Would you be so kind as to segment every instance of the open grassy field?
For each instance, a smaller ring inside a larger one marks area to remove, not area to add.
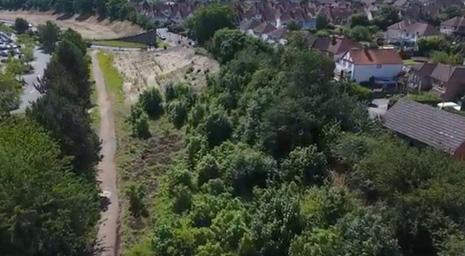
[[[128,48],[144,48],[147,46],[144,44],[131,42],[127,42],[118,40],[98,40],[96,41],[92,41],[93,46],[94,45],[101,46],[113,47]]]

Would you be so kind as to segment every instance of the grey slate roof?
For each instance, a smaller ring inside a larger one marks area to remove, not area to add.
[[[387,112],[383,119],[384,126],[394,131],[448,153],[453,154],[465,141],[465,117],[438,109],[431,106],[405,99],[401,99],[390,109]]]

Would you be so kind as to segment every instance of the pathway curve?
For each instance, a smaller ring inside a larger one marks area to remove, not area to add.
[[[99,135],[102,142],[102,146],[101,153],[103,157],[102,161],[98,164],[98,179],[103,193],[109,196],[110,203],[107,209],[101,213],[101,220],[98,232],[98,239],[100,251],[97,255],[102,256],[115,256],[119,255],[118,251],[119,245],[119,206],[117,186],[117,178],[115,160],[116,142],[114,116],[112,110],[111,101],[106,88],[104,79],[99,64],[97,56],[97,51],[92,51],[92,66],[98,97],[98,103],[100,114],[100,131]]]

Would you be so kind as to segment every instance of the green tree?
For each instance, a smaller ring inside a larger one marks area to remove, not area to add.
[[[442,10],[440,16],[441,20],[445,20],[450,19],[454,17],[461,16],[463,15],[463,10],[460,6],[454,5],[449,5],[444,9]]]
[[[256,255],[276,256],[287,255],[291,242],[295,235],[300,233],[303,227],[298,200],[296,195],[291,186],[284,186],[278,189],[268,189],[264,191],[257,200],[257,206],[251,219],[251,236]]]
[[[9,116],[10,111],[15,109],[19,107],[20,99],[21,85],[14,77],[10,72],[5,74],[0,74],[0,121],[8,116]]]
[[[55,46],[58,41],[60,37],[60,30],[58,26],[54,23],[50,21],[47,21],[46,24],[40,25],[38,27],[38,31],[39,39],[42,44],[43,49],[48,52],[52,52],[55,48]]]
[[[142,93],[139,98],[139,103],[144,110],[148,115],[150,118],[155,119],[159,117],[163,112],[163,100],[161,95],[158,89],[154,87],[152,88],[147,90]]]
[[[260,152],[252,149],[240,144],[236,146],[230,151],[226,151],[228,155],[224,164],[221,165],[226,165],[225,172],[226,179],[233,189],[235,195],[247,196],[251,194],[253,189],[256,187],[264,188],[267,184],[267,179],[273,179],[277,172],[276,162],[271,158]]]
[[[299,147],[290,152],[289,157],[282,163],[281,170],[280,174],[284,180],[289,181],[296,181],[305,184],[320,183],[326,176],[326,169],[327,161],[325,155],[317,150],[316,146],[311,146],[303,148]]]
[[[329,24],[329,22],[326,16],[322,15],[318,15],[316,19],[316,29],[318,30],[322,30],[326,29]]]
[[[438,63],[454,65],[458,65],[462,63],[464,58],[457,54],[450,54],[446,52],[440,51],[432,51],[430,55],[431,58],[434,63]]]
[[[107,14],[107,0],[96,0],[95,3],[96,13],[101,17],[105,17]]]
[[[149,138],[151,135],[149,127],[148,119],[148,115],[144,112],[143,108],[138,104],[131,106],[131,109],[130,114],[127,120],[131,128],[131,132],[132,136],[138,137],[141,138]]]
[[[174,125],[177,129],[179,129],[183,127],[187,120],[188,116],[188,109],[184,101],[178,100],[174,100],[167,105],[167,110],[168,118]]]
[[[144,202],[145,196],[145,191],[143,187],[139,184],[129,184],[126,189],[125,192],[126,195],[129,200],[129,210],[134,217],[137,218],[144,216],[144,218],[147,214],[147,210]]]
[[[380,28],[384,30],[389,26],[399,21],[400,21],[399,12],[396,8],[390,5],[384,5],[374,14],[374,24],[378,26]]]
[[[69,42],[70,42],[76,46],[81,51],[83,55],[85,55],[87,51],[87,44],[79,33],[69,28],[61,35],[62,40],[66,40]]]
[[[72,255],[78,256],[91,255],[92,242],[91,237],[99,217],[99,201],[95,184],[89,183],[78,177],[71,172],[69,157],[63,157],[57,145],[47,135],[42,129],[35,124],[24,120],[10,120],[0,124],[0,184],[0,238],[0,249],[4,255]]]
[[[439,51],[448,49],[447,48],[447,43],[445,39],[443,37],[439,36],[429,36],[431,37],[427,37],[419,39],[418,42],[419,53],[423,55],[426,55],[434,51]]]
[[[221,112],[217,111],[209,115],[206,120],[205,125],[205,133],[209,146],[212,147],[217,146],[231,137],[232,133],[232,127],[231,123],[227,117]]]
[[[301,25],[298,23],[294,21],[291,21],[287,26],[287,28],[291,31],[297,31],[301,29]]]
[[[289,256],[338,256],[342,254],[343,244],[343,240],[337,229],[331,228],[329,229],[315,229],[309,232],[307,232],[293,239],[289,251]]]
[[[370,208],[365,210],[356,211],[347,215],[338,222],[336,226],[341,231],[343,239],[344,239],[342,251],[347,255],[369,255],[390,256],[401,255],[393,226],[389,222],[386,218]]]
[[[223,28],[233,28],[233,14],[230,8],[225,5],[215,4],[211,4],[201,8],[196,11],[193,15],[193,17],[188,20],[187,25],[193,35],[198,41],[201,45],[205,43],[212,38],[216,31]]]
[[[14,27],[15,31],[19,34],[22,34],[26,32],[29,28],[29,22],[24,19],[20,18],[16,18],[15,20]]]
[[[371,34],[368,28],[363,26],[354,26],[350,31],[350,37],[357,41],[366,41],[370,42],[371,40]]]
[[[34,120],[50,131],[52,138],[58,142],[64,155],[73,157],[72,161],[75,171],[82,174],[87,177],[93,179],[95,174],[94,167],[100,159],[99,150],[100,152],[100,144],[99,139],[90,125],[90,118],[86,109],[69,101],[66,97],[61,96],[50,90],[46,96],[41,98],[36,102],[25,113],[30,119]]]
[[[370,21],[369,21],[367,16],[362,14],[354,14],[351,16],[350,27],[352,28],[358,26],[368,26],[370,25]]]
[[[86,14],[90,14],[92,11],[94,7],[94,3],[93,0],[73,0],[72,5],[73,3],[73,8],[74,12],[84,15]]]

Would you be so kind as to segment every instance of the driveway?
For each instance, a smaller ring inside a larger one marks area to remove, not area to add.
[[[381,99],[374,99],[371,103],[370,107],[368,107],[369,118],[374,119],[378,120],[383,117],[386,113],[388,109],[389,103],[389,99],[383,98],[379,98]]]

